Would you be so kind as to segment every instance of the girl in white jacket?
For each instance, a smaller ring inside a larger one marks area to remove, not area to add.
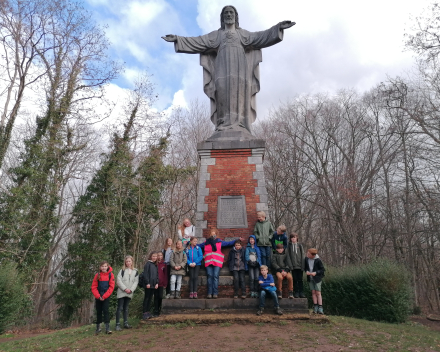
[[[122,329],[119,322],[120,315],[120,311],[123,310],[124,328],[132,328],[128,323],[128,306],[134,292],[138,285],[139,279],[139,274],[137,269],[133,268],[133,259],[131,255],[126,255],[123,267],[119,272],[117,278],[117,283],[118,289],[117,291],[118,305],[116,313],[116,331],[121,331]]]

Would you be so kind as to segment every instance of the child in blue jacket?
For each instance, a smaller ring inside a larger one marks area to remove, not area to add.
[[[248,243],[246,249],[245,258],[249,276],[249,283],[251,294],[251,298],[258,298],[258,281],[259,271],[261,263],[261,257],[260,250],[256,243],[256,237],[253,235],[251,235],[248,240]]]
[[[196,237],[191,237],[189,246],[185,250],[186,253],[190,279],[189,280],[189,293],[190,291],[189,299],[197,299],[198,281],[198,277],[201,264],[203,257],[202,249],[197,245],[197,241],[198,241]]]
[[[266,295],[270,295],[273,301],[276,314],[281,315],[283,314],[279,306],[276,290],[275,283],[272,275],[268,273],[268,268],[265,264],[260,267],[261,274],[259,277],[259,282],[261,290],[260,291],[260,297],[259,310],[257,311],[257,315],[262,315],[264,311],[265,301]]]

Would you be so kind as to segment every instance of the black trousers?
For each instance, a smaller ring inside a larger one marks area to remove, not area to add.
[[[121,310],[123,311],[123,315],[124,323],[128,321],[128,307],[131,300],[132,299],[128,297],[118,298],[118,305],[116,313],[116,324],[119,324]]]
[[[159,314],[161,310],[162,304],[164,287],[158,287],[157,292],[157,293],[154,297],[154,314]]]
[[[102,301],[98,299],[95,299],[97,316],[97,324],[101,324],[103,321],[102,316],[104,316],[104,323],[108,324],[110,322],[109,315],[109,302],[110,298],[108,298]]]
[[[198,286],[198,277],[200,269],[200,265],[197,265],[194,267],[189,266],[189,291],[190,293],[195,292],[197,292]]]
[[[166,289],[166,294],[170,294],[170,285],[171,271],[171,267],[168,263],[167,265],[167,277],[168,279]]]
[[[293,279],[294,283],[294,291],[297,292],[303,292],[303,271],[300,269],[294,269],[292,272]]]
[[[240,288],[241,286],[242,294],[243,295],[247,294],[246,293],[245,280],[245,270],[235,270],[233,271],[234,285],[234,295],[238,295],[239,286]]]
[[[154,303],[156,304],[157,301],[158,289],[150,288],[145,288],[145,294],[143,304],[143,312],[149,312],[151,307],[152,298],[154,297]]]

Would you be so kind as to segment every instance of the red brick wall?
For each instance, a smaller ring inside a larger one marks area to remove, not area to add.
[[[256,209],[256,203],[260,202],[259,195],[255,195],[255,188],[258,184],[257,180],[253,180],[253,172],[255,172],[255,164],[248,165],[248,157],[252,156],[251,149],[231,149],[227,150],[211,150],[211,157],[216,159],[215,165],[208,166],[208,171],[210,174],[210,180],[206,182],[206,187],[209,188],[209,196],[205,196],[205,201],[208,205],[208,212],[204,213],[208,228],[203,231],[204,237],[209,237],[211,228],[217,228],[217,204],[218,196],[240,196],[244,195],[246,198],[246,205],[248,228],[234,229],[219,229],[219,236],[222,240],[226,237],[244,237],[247,243],[248,238],[253,232],[254,226],[257,220]]]

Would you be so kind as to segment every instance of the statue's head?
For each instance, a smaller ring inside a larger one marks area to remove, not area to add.
[[[221,23],[221,29],[225,29],[225,23],[235,23],[235,28],[240,28],[239,25],[239,18],[238,13],[235,7],[231,5],[226,5],[222,10],[220,15]]]

